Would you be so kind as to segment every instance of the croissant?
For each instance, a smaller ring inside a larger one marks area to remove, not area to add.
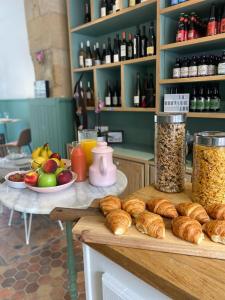
[[[136,228],[141,232],[155,238],[159,238],[161,239],[165,237],[165,225],[161,216],[158,215],[147,211],[143,211],[145,212],[140,213],[136,219]]]
[[[182,239],[192,243],[198,244],[204,239],[204,235],[202,231],[201,225],[198,221],[191,218],[187,216],[181,216],[174,218],[172,221],[172,231],[174,235]]]
[[[225,244],[225,220],[211,220],[203,225],[203,230],[209,237],[212,241],[219,243]]]
[[[120,209],[116,209],[107,214],[106,219],[106,223],[107,227],[111,229],[112,232],[116,235],[121,235],[125,233],[131,225],[132,224],[132,220],[130,215],[125,211]]]
[[[104,215],[106,215],[113,210],[122,208],[121,207],[121,201],[118,197],[111,195],[109,195],[101,199],[99,204],[102,211]]]
[[[225,204],[213,204],[208,206],[207,205],[206,210],[207,212],[210,217],[214,219],[221,220],[225,220]]]
[[[200,204],[196,203],[189,202],[185,202],[177,205],[176,208],[179,214],[180,214],[183,216],[188,216],[192,218],[192,219],[196,219],[198,221],[203,224],[204,223],[208,222],[210,220],[205,210]]]
[[[175,207],[169,200],[165,199],[153,199],[155,200],[150,200],[147,202],[147,206],[148,210],[152,212],[160,215],[166,217],[170,218],[174,218],[178,216],[178,214]]]
[[[145,211],[145,207],[146,205],[144,201],[138,198],[132,198],[125,200],[122,204],[122,208],[126,211],[132,216],[135,218],[141,213],[144,211]]]

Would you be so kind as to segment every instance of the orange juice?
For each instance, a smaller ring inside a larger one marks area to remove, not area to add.
[[[80,141],[81,145],[81,146],[85,154],[87,163],[87,167],[89,168],[93,161],[93,156],[92,152],[91,152],[94,147],[96,147],[97,141],[93,139],[85,139]]]

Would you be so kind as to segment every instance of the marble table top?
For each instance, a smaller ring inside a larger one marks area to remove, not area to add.
[[[121,171],[117,170],[117,181],[114,185],[107,187],[96,187],[89,184],[88,179],[84,182],[75,183],[69,188],[60,192],[48,194],[35,192],[28,189],[16,189],[8,187],[7,183],[0,184],[0,202],[7,207],[14,210],[27,213],[38,214],[49,214],[55,207],[74,208],[87,208],[91,203],[94,199],[103,197],[109,194],[118,195],[122,193],[125,189],[127,185],[127,178]]]
[[[13,154],[13,153],[3,158],[0,158],[0,176],[4,176],[3,177],[8,173],[13,171],[22,170],[28,170],[30,169],[31,161],[31,157],[28,155],[21,153],[23,154],[18,154],[16,155],[21,155],[21,158],[15,159],[11,159],[17,154]]]

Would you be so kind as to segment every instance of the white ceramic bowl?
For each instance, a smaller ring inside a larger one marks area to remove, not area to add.
[[[33,191],[40,193],[52,193],[61,191],[66,189],[72,185],[75,181],[77,178],[77,174],[73,172],[72,173],[73,177],[71,181],[65,184],[52,187],[41,187],[33,186],[26,184],[25,184],[27,188],[28,188]]]
[[[5,177],[5,179],[7,183],[8,186],[14,188],[18,189],[22,189],[26,188],[25,182],[18,182],[12,181],[8,179],[10,175],[16,174],[17,173],[21,174],[25,174],[29,171],[15,171],[8,173]]]

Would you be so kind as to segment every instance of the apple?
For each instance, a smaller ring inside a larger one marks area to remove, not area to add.
[[[55,161],[57,163],[57,167],[61,167],[60,166],[61,161],[60,161],[56,158],[51,158],[51,160]]]
[[[52,153],[50,157],[51,158],[55,158],[59,160],[60,162],[61,158],[61,155],[58,153]]]
[[[39,169],[36,169],[37,174],[40,175],[44,173],[43,169],[41,168],[37,168]]]
[[[29,171],[31,172],[26,173],[24,180],[24,182],[32,186],[36,186],[38,181],[38,174],[35,172],[33,171]]]
[[[56,176],[63,171],[64,171],[64,168],[60,167],[56,169],[58,170],[55,171],[55,174]]]
[[[65,171],[60,172],[57,177],[57,179],[58,185],[62,185],[67,183],[71,181],[73,177],[71,171],[67,170],[63,170]]]
[[[38,179],[38,186],[41,187],[53,187],[57,185],[56,175],[52,173],[50,174],[44,173],[40,175]]]
[[[58,167],[58,166],[56,161],[52,159],[50,159],[46,161],[42,167],[42,168],[45,173],[54,173]]]

